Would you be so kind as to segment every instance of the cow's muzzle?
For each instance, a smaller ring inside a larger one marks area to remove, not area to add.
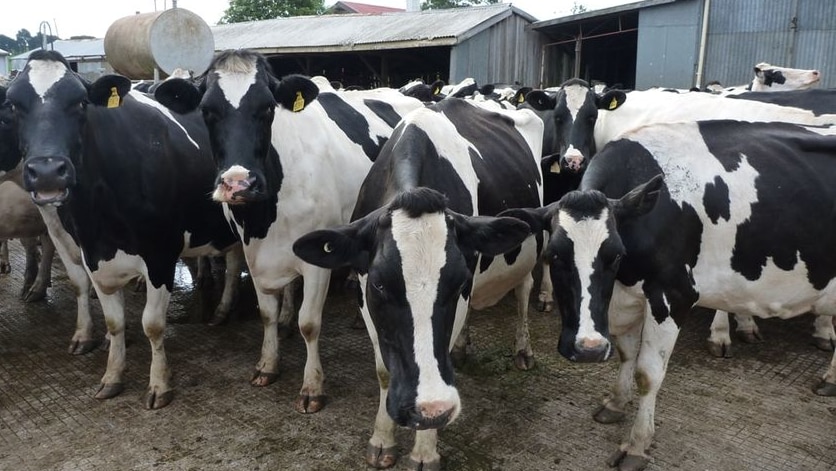
[[[569,360],[575,362],[586,363],[603,362],[609,359],[612,354],[612,347],[610,342],[605,339],[577,339],[574,343],[570,344],[570,348],[567,349],[563,341],[559,343],[558,348],[560,354]]]
[[[441,428],[449,424],[456,415],[457,406],[454,402],[448,401],[431,401],[433,402],[422,403],[417,406],[410,414],[408,426],[417,430],[436,429]]]
[[[75,170],[71,161],[66,157],[55,157],[43,156],[28,158],[24,164],[23,177],[24,188],[29,191],[32,199],[37,205],[60,205],[69,197],[69,190],[76,182]]]
[[[241,177],[224,177],[219,179],[216,189],[213,194],[213,199],[218,202],[236,205],[264,199],[265,195],[259,190],[256,177],[251,175]]]

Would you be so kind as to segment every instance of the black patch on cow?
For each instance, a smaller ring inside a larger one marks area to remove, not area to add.
[[[364,116],[334,93],[320,93],[318,99],[329,118],[348,136],[350,140],[361,146],[365,154],[370,160],[374,160],[377,156],[382,143],[371,138],[369,124]]]
[[[385,122],[389,127],[394,129],[400,121],[401,117],[395,110],[391,104],[378,100],[366,99],[362,101],[371,111]]]
[[[420,187],[412,190],[400,193],[393,199],[389,206],[390,211],[401,209],[411,218],[417,218],[425,214],[440,213],[446,209],[447,205],[447,198],[442,194],[429,188],[424,187]]]
[[[706,213],[713,223],[716,225],[720,217],[724,218],[727,222],[730,218],[730,205],[729,188],[720,176],[716,176],[713,183],[706,184],[705,191],[703,199],[703,203]]]
[[[784,91],[779,93],[769,92],[748,92],[735,95],[731,95],[726,98],[741,99],[763,102],[788,107],[794,107],[810,111],[816,116],[820,116],[824,114],[836,114],[836,89],[815,89]]]

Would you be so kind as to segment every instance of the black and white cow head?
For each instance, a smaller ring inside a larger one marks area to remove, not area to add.
[[[159,102],[176,112],[183,113],[200,108],[209,131],[213,153],[219,172],[213,197],[215,201],[231,204],[241,204],[265,200],[275,195],[281,182],[280,170],[270,160],[268,156],[276,153],[271,144],[273,121],[277,106],[295,112],[301,111],[317,97],[319,89],[309,78],[293,74],[280,80],[274,76],[268,63],[262,55],[247,50],[235,50],[219,53],[210,65],[201,84],[196,86],[182,79],[167,80],[156,89],[155,96]]]
[[[444,98],[444,95],[440,92],[445,85],[445,82],[441,80],[437,80],[431,84],[427,84],[421,79],[416,79],[401,87],[399,90],[403,95],[415,98],[425,103],[436,102]]]
[[[18,130],[11,104],[6,99],[6,88],[0,85],[0,176],[16,168],[21,159],[21,156],[18,143]]]
[[[762,62],[753,67],[755,76],[751,85],[751,91],[775,91],[805,89],[811,88],[820,81],[821,76],[819,70],[812,70],[781,67]]]
[[[80,166],[88,105],[114,107],[120,106],[122,98],[130,91],[130,82],[127,78],[116,75],[106,75],[90,84],[73,72],[61,54],[54,51],[36,51],[31,54],[25,67],[11,83],[7,92],[7,99],[19,129],[19,146],[24,163],[24,186],[37,204],[60,204],[66,200],[76,182],[76,167]]]
[[[454,375],[449,350],[463,323],[471,290],[478,254],[496,256],[518,247],[529,234],[528,225],[516,219],[461,215],[448,209],[446,198],[439,192],[426,188],[418,188],[399,194],[389,204],[348,225],[309,233],[295,242],[293,249],[297,256],[309,263],[328,268],[350,265],[359,275],[362,293],[361,302],[365,303],[370,319],[366,319],[372,337],[378,339],[381,354],[390,378],[387,405],[388,414],[400,425],[420,429],[441,427],[453,421],[460,411],[459,394],[453,385]]]
[[[582,172],[586,167],[590,159],[596,152],[593,132],[599,109],[613,110],[626,101],[626,94],[620,90],[610,90],[599,96],[590,87],[585,81],[578,79],[570,79],[562,84],[556,91],[548,90],[533,90],[525,98],[526,106],[531,107],[539,113],[545,124],[543,153],[544,157],[544,167],[556,173],[562,169],[574,172]],[[552,167],[559,164],[559,169]]]
[[[533,231],[549,231],[551,235],[543,256],[549,263],[550,276],[553,283],[555,300],[562,318],[562,329],[557,350],[567,359],[580,362],[596,362],[606,360],[613,353],[609,338],[608,310],[617,273],[625,253],[625,246],[618,232],[619,226],[627,221],[647,213],[655,206],[662,180],[660,176],[655,178],[636,188],[618,200],[611,200],[598,190],[576,191],[568,193],[559,201],[542,208],[506,210],[499,215],[517,217],[527,222]]]

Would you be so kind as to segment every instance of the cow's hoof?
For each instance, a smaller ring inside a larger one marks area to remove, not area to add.
[[[41,301],[46,298],[46,287],[38,289],[30,289],[24,292],[22,298],[25,303],[31,303]]]
[[[711,355],[718,358],[732,358],[732,349],[730,344],[726,344],[717,342],[708,341],[708,350]]]
[[[825,351],[832,352],[836,346],[836,339],[827,339],[819,337],[813,337],[813,344],[819,349]]]
[[[143,398],[144,407],[149,410],[153,410],[162,408],[170,404],[174,397],[174,390],[169,390],[162,393],[157,393],[150,389],[145,394]]]
[[[515,355],[514,360],[514,364],[517,369],[525,371],[532,369],[536,363],[533,355],[529,355],[524,351],[521,350]]]
[[[279,325],[277,328],[277,334],[280,339],[285,340],[289,339],[293,336],[294,330],[298,330],[293,327],[289,325]]]
[[[419,461],[409,458],[406,464],[406,469],[413,471],[441,471],[441,463],[440,459],[435,460],[431,461]]]
[[[831,397],[836,396],[836,383],[829,383],[822,380],[816,385],[812,389],[814,393],[820,396],[826,396]]]
[[[250,382],[252,386],[264,387],[269,385],[276,381],[279,375],[278,373],[273,373],[263,372],[256,370],[253,375]]]
[[[553,310],[553,302],[547,301],[539,301],[537,307],[538,311],[543,312],[545,313],[550,312]]]
[[[324,407],[326,403],[326,395],[308,396],[300,394],[295,402],[294,408],[298,412],[304,414],[312,414],[321,411]]]
[[[763,338],[759,332],[748,332],[738,331],[737,334],[740,339],[744,342],[750,344],[755,344],[763,342]]]
[[[593,418],[596,422],[604,424],[610,424],[619,422],[624,420],[626,414],[622,411],[617,411],[610,409],[605,405],[601,405],[593,414]]]
[[[214,311],[212,318],[208,321],[208,325],[213,327],[222,325],[227,321],[228,317],[228,313],[224,312]]]
[[[104,339],[99,345],[98,349],[101,351],[105,351],[105,352],[109,351],[111,343],[109,334],[107,335],[106,335]],[[127,343],[126,341],[126,345],[127,347]]]
[[[94,397],[97,399],[109,399],[117,396],[123,392],[124,388],[124,383],[102,383]]]
[[[393,467],[397,461],[398,456],[396,447],[383,448],[370,444],[367,447],[365,459],[368,465],[378,469],[385,469]]]
[[[75,355],[81,355],[89,353],[93,351],[99,344],[99,342],[95,340],[89,340],[81,341],[73,340],[70,345],[68,349],[68,353]]]
[[[607,463],[610,467],[617,467],[619,471],[640,471],[646,468],[649,462],[649,460],[643,456],[631,455],[619,449],[608,458]]]

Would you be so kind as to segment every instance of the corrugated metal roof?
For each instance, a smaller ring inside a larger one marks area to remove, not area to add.
[[[52,49],[61,53],[67,60],[75,60],[97,58],[97,57],[104,58],[105,54],[103,45],[104,39],[97,39],[69,40],[57,40],[52,43],[47,45],[47,49]],[[42,49],[38,48],[12,57],[11,60],[27,59],[31,52]]]
[[[536,30],[543,30],[551,26],[560,25],[568,23],[575,23],[582,20],[633,11],[654,6],[672,3],[678,0],[642,0],[634,2],[603,9],[593,10],[573,15],[565,16],[553,19],[538,21],[531,27]],[[582,4],[582,2],[577,3]]]
[[[330,9],[338,8],[341,4],[345,9],[359,13],[370,13],[377,14],[375,13],[393,12],[404,11],[404,8],[395,8],[354,2],[338,1]]]
[[[517,14],[532,22],[536,19],[507,3],[484,6],[413,12],[400,12],[369,15],[361,14],[350,14],[292,17],[215,26],[211,27],[214,36],[216,50],[248,48],[270,53],[293,52],[327,52],[453,45],[497,23],[513,14]]]

